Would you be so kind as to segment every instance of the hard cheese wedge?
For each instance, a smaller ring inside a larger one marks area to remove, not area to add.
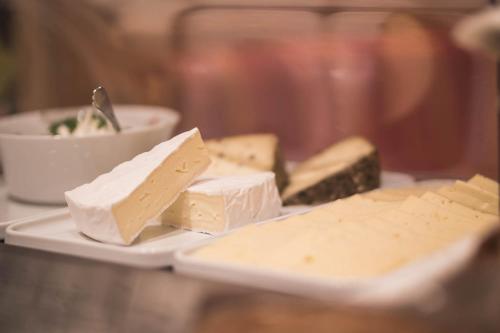
[[[299,164],[290,176],[290,183],[285,189],[282,195],[285,205],[318,204],[338,199],[377,188],[380,184],[380,168],[377,150],[370,142],[360,137],[351,137],[331,146],[307,160]]]
[[[285,170],[278,137],[272,134],[247,134],[214,139],[206,141],[207,147],[214,162],[204,175],[209,176],[234,175],[244,174],[248,174],[248,171],[253,169],[254,173],[259,172],[271,171],[275,173],[277,186],[281,190],[288,184],[288,176]],[[224,160],[229,163],[222,163],[216,159]]]
[[[73,218],[79,230],[86,235],[94,239],[105,242],[119,244],[130,244],[144,228],[147,222],[157,217],[176,200],[180,193],[188,187],[208,166],[210,161],[199,131],[195,128],[158,145],[151,150],[141,154],[130,160],[119,165],[109,172],[100,176],[90,183],[83,185],[65,193],[66,200]]]
[[[281,200],[275,182],[275,176],[270,171],[243,176],[230,176],[199,180],[182,193],[175,203],[162,214],[162,223],[171,225],[195,231],[210,233],[217,233],[227,231],[240,226],[272,218],[279,215],[281,207]]]

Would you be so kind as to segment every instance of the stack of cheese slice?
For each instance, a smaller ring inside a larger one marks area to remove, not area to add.
[[[118,244],[130,244],[144,228],[147,222],[156,218],[177,199],[181,192],[185,190],[210,164],[208,152],[204,145],[199,131],[195,128],[158,145],[148,152],[141,154],[131,160],[121,164],[108,173],[100,176],[90,183],[83,185],[65,193],[70,212],[80,231],[91,238],[101,241]]]
[[[218,176],[239,175],[246,175],[258,172],[270,171],[275,173],[275,177],[278,188],[282,190],[288,182],[288,177],[285,170],[278,138],[275,134],[248,134],[214,139],[206,141],[206,145],[209,151],[212,163],[204,175],[208,177]]]
[[[358,195],[320,206],[305,214],[290,217],[284,220],[248,226],[199,249],[192,254],[196,257],[205,260],[226,262],[242,265],[303,273],[324,277],[349,278],[365,278],[383,275],[410,263],[423,258],[463,238],[482,234],[498,225],[498,183],[477,175],[468,182],[458,182],[453,185],[415,195],[408,191],[409,195],[395,201],[392,195],[389,200]]]
[[[214,234],[227,231],[248,224],[273,218],[279,215],[281,207],[281,200],[276,186],[274,172],[263,172],[244,176],[227,176],[198,180],[184,192],[180,196],[175,203],[162,214],[162,223],[190,230]]]

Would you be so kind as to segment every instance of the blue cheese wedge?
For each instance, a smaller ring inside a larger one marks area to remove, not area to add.
[[[103,242],[126,245],[131,244],[143,229],[148,221],[156,218],[175,201],[182,192],[207,168],[210,163],[208,152],[204,144],[199,131],[195,128],[158,145],[151,150],[141,154],[130,160],[119,165],[109,172],[100,176],[90,183],[85,184],[65,193],[66,200],[73,218],[79,230],[84,234],[92,238]]]
[[[162,214],[162,223],[199,232],[211,233],[211,234],[224,232],[241,226],[276,217],[280,213],[281,201],[275,181],[275,175],[271,172],[262,172],[248,175],[218,177],[214,178],[200,179],[182,193],[175,203]]]

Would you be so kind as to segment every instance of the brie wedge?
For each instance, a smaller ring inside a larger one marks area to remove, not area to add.
[[[70,212],[79,230],[86,235],[96,240],[117,244],[130,244],[144,228],[147,222],[157,217],[176,200],[180,193],[188,187],[208,166],[210,161],[199,131],[195,128],[157,145],[152,150],[138,155],[131,160],[119,165],[109,172],[98,177],[90,183],[85,184],[65,193]]]
[[[169,207],[162,215],[162,223],[199,232],[214,233],[224,232],[244,225],[273,218],[279,215],[281,207],[281,202],[275,182],[275,176],[271,171],[242,176],[228,176],[209,179],[200,179],[183,192],[174,204]]]

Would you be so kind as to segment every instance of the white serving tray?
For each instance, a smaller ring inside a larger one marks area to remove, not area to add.
[[[332,302],[340,302],[348,304],[376,306],[397,306],[411,303],[425,306],[429,295],[434,295],[434,300],[443,298],[442,282],[447,278],[464,267],[476,251],[480,243],[480,239],[470,237],[457,242],[425,259],[408,265],[383,277],[362,280],[346,279],[330,279],[280,270],[276,270],[200,259],[190,255],[196,250],[214,241],[216,237],[193,245],[185,247],[175,252],[174,257],[174,271],[183,275],[190,276],[239,285],[253,287]]]
[[[76,225],[71,216],[68,208],[63,208],[21,219],[7,228],[5,240],[7,244],[86,258],[144,268],[156,268],[169,266],[173,265],[173,255],[174,251],[191,244],[214,237],[213,235],[190,231],[162,225],[158,223],[150,223],[133,244],[129,246],[106,244],[87,237],[77,230]],[[281,218],[296,213],[308,211],[311,207],[303,206],[291,206],[281,211]]]
[[[149,225],[132,245],[126,246],[107,244],[90,239],[79,232],[71,218],[68,208],[65,208],[41,214],[21,220],[7,228],[5,242],[8,244],[81,257],[145,268],[153,268],[169,266],[173,261],[172,253],[182,245],[191,244],[212,237],[211,235],[183,230],[161,225]]]

